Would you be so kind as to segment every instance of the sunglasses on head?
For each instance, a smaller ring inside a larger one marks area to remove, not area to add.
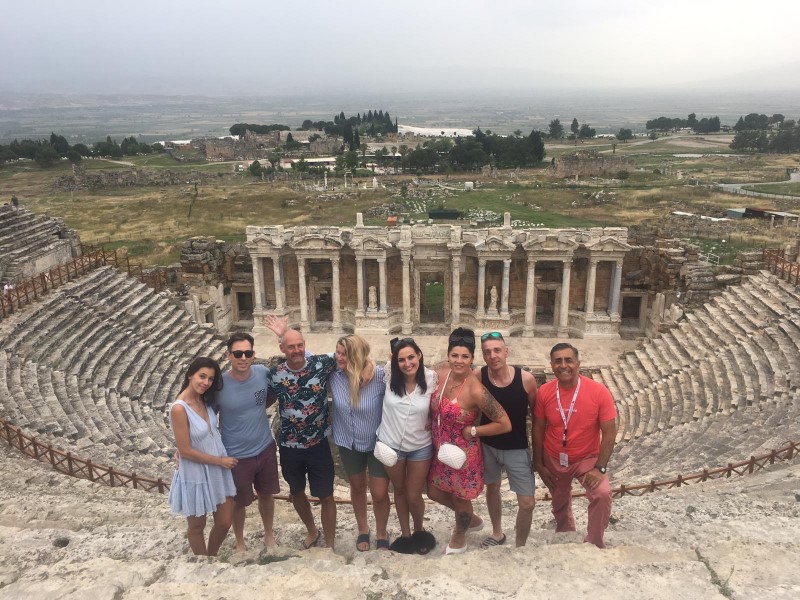
[[[492,332],[487,332],[481,336],[481,343],[491,339],[500,340],[504,340],[503,335],[499,332],[496,331]]]
[[[474,347],[475,343],[474,337],[468,336],[456,335],[452,335],[448,338],[450,343],[462,343],[466,344],[466,346],[470,347]]]
[[[247,358],[252,358],[255,354],[254,350],[237,350],[235,351],[231,351],[231,353],[236,359],[240,359],[243,356]]]
[[[404,338],[401,338],[397,337],[390,340],[390,347],[393,351],[397,345],[404,342],[408,343],[412,343],[414,342],[413,338],[408,337]]]

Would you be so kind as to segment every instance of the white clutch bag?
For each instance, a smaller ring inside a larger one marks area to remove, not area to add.
[[[398,456],[397,452],[387,445],[379,440],[377,440],[373,452],[373,453],[377,460],[385,466],[390,467],[394,466],[398,460]]]
[[[438,460],[448,466],[456,470],[460,470],[465,464],[467,457],[466,453],[462,449],[455,445],[450,443],[443,443],[440,447],[437,456]]]

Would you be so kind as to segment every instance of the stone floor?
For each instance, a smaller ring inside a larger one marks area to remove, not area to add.
[[[568,341],[579,349],[582,366],[587,368],[614,365],[621,353],[632,350],[640,343],[636,340],[578,339],[548,338],[529,338],[514,337],[506,339],[510,349],[509,360],[511,364],[530,367],[533,371],[549,371],[549,351],[557,342]],[[423,352],[427,364],[433,364],[446,358],[447,336],[431,336],[422,335],[413,337]],[[309,333],[305,335],[307,349],[312,352],[333,352],[340,336],[335,334]],[[371,356],[376,360],[387,360],[389,355],[389,341],[397,335],[387,334],[369,334],[362,336],[369,342],[372,351]],[[262,358],[281,354],[276,338],[271,331],[264,334],[255,334],[255,343],[256,355]],[[485,364],[478,351],[475,358],[475,364],[481,366]]]

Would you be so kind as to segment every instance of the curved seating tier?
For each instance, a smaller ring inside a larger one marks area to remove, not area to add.
[[[59,289],[48,297],[5,320],[0,326],[0,414],[25,430],[75,454],[122,469],[155,476],[169,476],[175,444],[165,422],[164,409],[178,393],[183,370],[195,355],[223,357],[224,340],[211,329],[198,326],[167,294],[158,292],[110,267],[102,267]]]
[[[62,221],[43,215],[33,213],[25,209],[16,209],[10,205],[1,205],[0,210],[0,282],[17,280],[22,277],[23,265],[27,264],[41,255],[52,250],[54,244],[66,244],[70,243],[61,237],[64,230],[64,225]]]
[[[612,462],[617,481],[641,477],[663,477],[680,472],[724,465],[730,460],[771,451],[800,435],[800,290],[767,272],[762,272],[731,288],[689,313],[678,325],[654,339],[646,339],[635,351],[625,354],[615,366],[602,369],[593,376],[611,389],[618,407],[618,443]]]

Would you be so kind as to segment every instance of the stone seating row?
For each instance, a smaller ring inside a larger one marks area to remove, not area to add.
[[[619,408],[619,441],[624,442],[683,424],[731,414],[737,410],[767,402],[776,403],[788,388],[800,362],[797,344],[800,337],[796,319],[775,314],[752,295],[751,290],[775,288],[767,274],[761,273],[743,285],[730,289],[704,306],[688,313],[685,321],[656,339],[648,339],[634,351],[625,354],[617,365],[602,369],[594,376],[610,388]],[[793,307],[791,289],[787,283],[771,294],[780,296],[789,313]],[[742,317],[736,312],[741,307]]]
[[[64,286],[45,299],[6,319],[0,326],[3,351],[0,356],[0,407],[3,416],[60,446],[96,461],[114,464],[116,469],[126,466],[141,473],[168,474],[174,443],[163,419],[163,408],[177,395],[185,367],[194,355],[210,355],[219,358],[224,354],[224,341],[211,330],[194,324],[182,308],[149,288],[109,267],[104,267]]]
[[[665,479],[680,473],[685,474],[725,466],[730,462],[743,461],[752,456],[764,455],[800,438],[800,394],[796,389],[791,395],[787,391],[769,412],[755,405],[738,411],[725,418],[710,419],[682,424],[672,429],[638,439],[635,444],[622,444],[616,449],[610,464],[616,481],[635,483],[644,482],[652,478]]]

